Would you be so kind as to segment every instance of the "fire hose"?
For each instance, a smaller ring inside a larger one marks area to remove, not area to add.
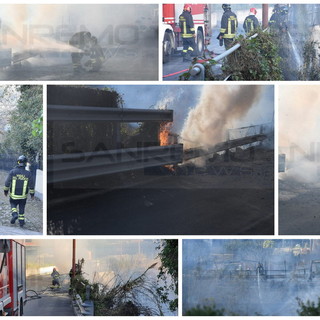
[[[43,294],[49,289],[51,289],[50,286],[47,286],[45,289],[38,291],[32,289],[28,289],[26,292],[26,294],[27,300],[26,298],[25,303],[29,301],[37,299],[41,299]],[[68,274],[61,274],[63,275],[59,275],[64,277],[63,279],[64,281],[66,277],[70,275]],[[31,295],[27,293],[29,293],[34,293]]]
[[[217,56],[212,59],[205,59],[199,60],[190,68],[192,69],[185,69],[171,74],[165,75],[162,77],[165,78],[179,74],[187,71],[190,70],[190,72],[191,76],[196,77],[198,76],[200,78],[197,80],[204,80],[204,67],[202,63],[209,61],[213,61],[217,62],[223,59],[230,54],[237,50],[241,45],[239,42],[232,47],[221,54]],[[248,38],[250,40],[255,38],[259,35],[256,33],[254,34]],[[268,30],[268,28],[267,28],[262,31],[264,32]],[[230,76],[230,75],[225,79],[226,81]]]

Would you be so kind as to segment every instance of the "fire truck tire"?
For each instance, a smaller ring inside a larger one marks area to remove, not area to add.
[[[201,30],[198,30],[197,33],[197,42],[196,46],[197,50],[197,55],[200,56],[198,55],[203,55],[204,49],[204,39],[203,34]]]
[[[163,63],[165,63],[169,62],[172,52],[171,37],[172,37],[170,33],[169,32],[165,32],[163,42]]]

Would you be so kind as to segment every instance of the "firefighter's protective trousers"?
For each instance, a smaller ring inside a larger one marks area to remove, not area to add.
[[[14,218],[18,218],[19,222],[25,223],[24,222],[25,218],[24,213],[25,213],[26,199],[15,200],[11,198],[10,197],[10,201],[12,216]],[[19,208],[19,215],[18,212],[18,206]]]

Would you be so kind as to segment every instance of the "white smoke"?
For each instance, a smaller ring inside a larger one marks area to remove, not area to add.
[[[204,86],[200,100],[196,107],[190,111],[184,124],[181,134],[185,147],[188,148],[201,146],[208,147],[212,146],[226,139],[226,130],[233,126],[234,122],[237,122],[246,116],[251,107],[257,102],[261,92],[261,86],[246,86]]]
[[[303,85],[299,86],[282,86],[279,95],[279,153],[286,153],[286,160],[287,170],[285,174],[281,174],[281,178],[287,178],[294,179],[300,182],[307,183],[314,183],[319,182],[320,154],[320,141],[319,137],[320,119],[320,111],[319,107],[320,101],[320,97],[319,88],[315,86],[310,86]]]

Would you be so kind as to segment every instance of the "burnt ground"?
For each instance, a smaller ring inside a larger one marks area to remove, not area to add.
[[[227,162],[217,159],[213,162],[208,162],[205,168],[197,168],[189,163],[181,166],[173,173],[169,170],[163,174],[149,172],[139,182],[106,192],[102,190],[66,189],[59,189],[49,185],[48,192],[48,234],[129,235],[274,235],[274,180],[273,151],[262,150],[255,153],[255,160],[242,159],[232,160]]]
[[[279,235],[319,235],[320,225],[319,198],[320,196],[320,187],[310,184],[305,184],[291,179],[289,180],[279,180]]]
[[[3,193],[3,189],[4,183],[8,173],[0,170],[0,183],[1,187],[0,198],[0,234],[1,232],[1,227],[8,227],[12,228],[12,234],[17,234],[17,230],[21,234],[28,234],[29,230],[38,232],[43,233],[43,212],[42,207],[43,205],[41,201],[35,197],[34,200],[31,200],[29,195],[28,198],[27,203],[25,211],[25,226],[22,228],[20,228],[17,220],[14,226],[10,224],[11,216],[11,209],[9,201],[9,196],[5,197]],[[8,228],[4,228],[6,229],[6,234],[9,234]]]

